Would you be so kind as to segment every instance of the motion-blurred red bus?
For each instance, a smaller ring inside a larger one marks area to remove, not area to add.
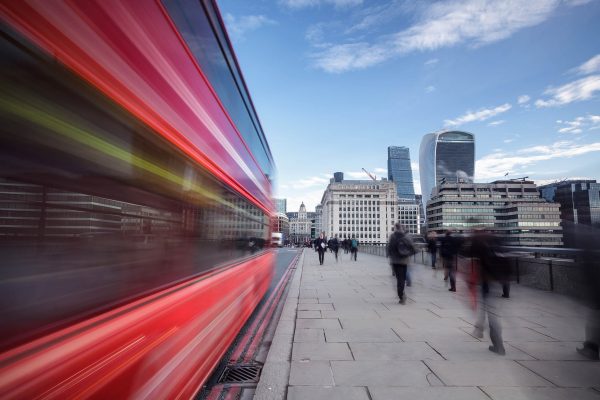
[[[0,398],[193,398],[268,288],[273,272],[273,255],[269,250],[270,235],[272,156],[214,0],[99,0],[69,1],[21,0],[0,2],[2,24],[0,106]]]

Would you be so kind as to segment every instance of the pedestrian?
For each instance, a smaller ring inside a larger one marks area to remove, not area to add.
[[[600,360],[600,259],[597,253],[598,245],[600,242],[600,230],[596,227],[578,224],[568,228],[574,230],[574,234],[576,246],[579,250],[578,259],[578,269],[581,276],[580,281],[584,283],[581,288],[581,294],[583,299],[589,308],[585,329],[585,340],[580,348],[576,349],[579,354],[591,360]]]
[[[326,251],[327,246],[325,237],[324,232],[321,232],[319,238],[315,239],[315,249],[318,253],[319,261],[320,265],[323,265],[324,259],[324,255]]]
[[[348,238],[344,238],[344,240],[342,242],[342,246],[344,250],[344,254],[348,254],[349,249]]]
[[[498,297],[490,296],[490,285],[497,283],[502,284],[503,280],[507,278],[506,274],[508,262],[506,258],[500,255],[498,239],[491,234],[480,229],[475,229],[471,244],[471,257],[478,259],[479,269],[479,275],[481,286],[481,300],[479,303],[479,315],[475,324],[473,335],[479,338],[483,337],[484,328],[486,316],[489,322],[490,336],[492,343],[489,350],[500,355],[505,355],[505,349],[503,345],[501,323],[499,312],[500,303]]]
[[[404,291],[407,275],[407,270],[410,256],[412,256],[416,251],[411,239],[405,234],[403,226],[399,223],[396,223],[394,232],[390,237],[387,248],[387,255],[397,280],[397,291],[400,304],[406,304],[406,298]]]
[[[437,245],[436,235],[435,231],[432,231],[427,234],[427,249],[430,256],[432,269],[436,269],[437,254],[437,250],[438,244]]]
[[[456,292],[456,260],[461,243],[459,239],[453,236],[451,230],[447,230],[444,236],[440,240],[440,254],[442,258],[445,271],[444,281],[450,280],[450,287],[449,291]]]
[[[333,239],[330,240],[331,244],[330,245],[330,249],[332,250],[333,254],[334,252],[336,263],[338,260],[339,242],[336,234]]]
[[[351,238],[350,243],[351,261],[353,257],[356,262],[357,260],[358,244],[359,244],[356,238],[354,237]]]

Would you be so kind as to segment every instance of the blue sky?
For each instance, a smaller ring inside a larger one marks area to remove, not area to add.
[[[502,178],[507,171],[510,177],[528,176],[540,183],[566,178],[585,177],[600,180],[600,11],[600,0],[534,0],[514,1],[486,0],[436,1],[302,0],[218,0],[219,5],[277,165],[276,196],[288,198],[288,211],[296,211],[302,200],[313,211],[334,171],[345,172],[346,178],[367,179],[362,167],[379,176],[387,176],[387,145],[401,145],[410,147],[416,189],[419,193],[418,150],[423,134],[447,128],[473,132],[476,137],[476,181],[483,182]]]

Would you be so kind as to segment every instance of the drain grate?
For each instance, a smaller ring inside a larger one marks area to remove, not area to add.
[[[260,375],[262,369],[262,365],[251,364],[245,365],[235,364],[237,365],[228,365],[223,372],[220,377],[218,383],[227,384],[237,384],[254,383],[258,383]]]

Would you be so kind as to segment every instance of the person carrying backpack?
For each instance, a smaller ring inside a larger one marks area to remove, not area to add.
[[[387,248],[387,256],[389,257],[391,265],[397,280],[397,290],[400,304],[406,304],[406,298],[404,291],[406,280],[409,257],[416,253],[416,251],[411,239],[406,235],[403,227],[400,223],[396,223],[394,232],[390,237]]]
[[[359,242],[355,239],[357,238],[352,237],[351,242],[350,240],[351,261],[353,257],[355,261],[357,261],[358,243]]]

